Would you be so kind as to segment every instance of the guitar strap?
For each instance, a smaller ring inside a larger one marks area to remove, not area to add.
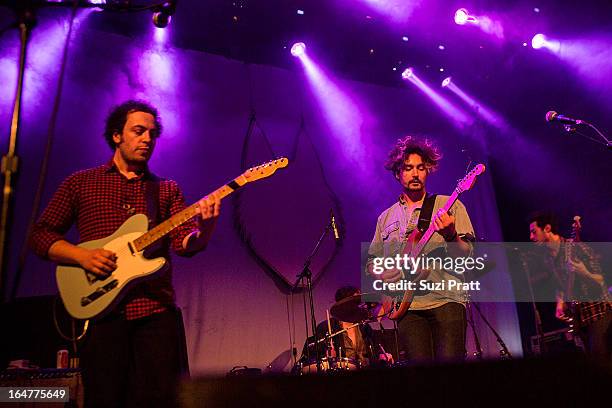
[[[422,232],[426,231],[431,221],[433,210],[435,203],[437,195],[435,194],[428,194],[425,198],[421,209],[417,226],[418,230]]]
[[[149,219],[149,230],[160,223],[159,198],[160,183],[158,178],[152,175],[145,183],[145,196],[147,208],[147,215]]]

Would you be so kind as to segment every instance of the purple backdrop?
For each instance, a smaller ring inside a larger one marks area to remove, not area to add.
[[[249,185],[241,198],[239,215],[232,200],[225,200],[215,236],[206,252],[192,259],[176,261],[175,278],[179,306],[183,307],[192,372],[224,372],[236,365],[263,367],[290,348],[291,309],[294,314],[297,346],[300,350],[305,336],[301,297],[290,298],[247,252],[233,221],[240,216],[257,245],[289,277],[299,272],[299,261],[308,254],[325,223],[328,209],[337,204],[346,240],[315,286],[317,318],[322,320],[338,286],[359,283],[360,244],[372,238],[377,215],[392,203],[399,192],[396,180],[381,167],[387,151],[397,138],[407,133],[435,137],[446,154],[440,172],[431,179],[431,190],[448,195],[471,159],[484,160],[477,140],[463,137],[415,87],[389,88],[331,78],[358,103],[364,116],[358,130],[360,139],[334,138],[296,60],[295,71],[251,65],[198,52],[160,48],[147,38],[130,38],[89,30],[85,24],[78,27],[70,51],[68,70],[43,202],[47,202],[60,181],[75,170],[98,165],[111,155],[101,136],[104,118],[110,106],[130,97],[147,99],[159,107],[166,127],[150,166],[156,173],[177,180],[191,202],[240,173],[241,155],[250,112],[253,108],[259,125],[253,135],[248,156],[255,163],[266,156],[266,137],[275,154],[295,157],[295,165],[277,178]],[[66,33],[63,22],[43,19],[33,37],[24,98],[23,125],[18,147],[21,163],[9,251],[11,272],[15,270],[17,254],[23,242],[39,171],[57,79],[60,53],[57,43]],[[479,236],[490,241],[502,240],[491,178],[485,174],[462,200],[466,203]],[[0,80],[0,131],[7,135],[14,87],[17,38],[10,32],[0,43],[2,73]],[[18,294],[24,296],[55,293],[53,266],[30,255]],[[522,353],[515,307],[510,304],[487,305],[485,311],[513,353]],[[492,357],[498,353],[494,338],[476,321],[485,352]],[[504,274],[495,270],[486,278],[511,288]],[[331,258],[334,244],[327,239],[321,259]],[[366,153],[361,157],[350,156],[352,143]],[[322,260],[314,264],[315,274],[321,270]],[[303,118],[304,132],[298,132]]]

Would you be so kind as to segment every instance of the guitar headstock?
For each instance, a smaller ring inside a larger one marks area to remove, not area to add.
[[[268,177],[275,173],[277,169],[283,168],[288,165],[288,158],[282,157],[251,168],[244,172],[243,175],[248,182],[254,181]]]
[[[581,240],[580,235],[582,226],[581,225],[581,216],[577,215],[576,214],[573,218],[571,237],[573,241],[579,241]]]
[[[486,168],[484,164],[478,164],[458,182],[457,186],[455,190],[459,193],[462,193],[472,188],[473,184],[475,183],[476,177],[483,173]]]

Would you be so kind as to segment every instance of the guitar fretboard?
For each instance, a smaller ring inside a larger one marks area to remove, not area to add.
[[[197,202],[188,207],[159,224],[132,242],[135,251],[140,252],[164,237],[173,230],[186,222],[195,216],[199,214],[200,210]],[[220,199],[229,195],[248,182],[244,176],[240,176],[219,188],[208,196],[218,195]]]

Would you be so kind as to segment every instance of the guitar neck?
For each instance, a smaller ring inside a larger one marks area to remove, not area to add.
[[[133,241],[133,245],[136,252],[142,251],[164,237],[176,228],[182,225],[201,212],[197,202],[172,216]],[[229,195],[248,182],[245,177],[241,175],[214,191],[208,196],[217,196],[221,199]]]
[[[411,256],[415,257],[419,255],[430,240],[435,232],[435,224],[430,222],[429,226],[417,244],[413,248],[411,252]],[[454,204],[458,198],[459,194],[455,189],[445,204],[440,210],[448,212]],[[436,215],[433,213],[432,217]]]

